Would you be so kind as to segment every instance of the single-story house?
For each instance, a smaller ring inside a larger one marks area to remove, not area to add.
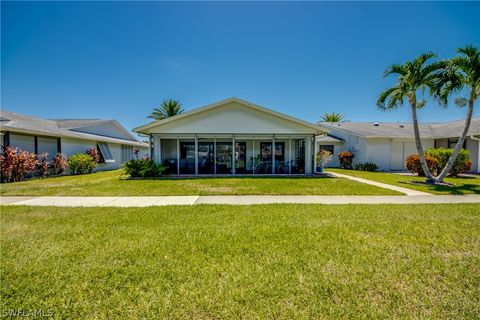
[[[151,155],[154,160],[167,166],[169,173],[179,175],[241,175],[264,174],[313,174],[315,147],[314,141],[317,136],[324,135],[327,131],[316,125],[254,104],[234,97],[202,107],[162,120],[152,122],[134,129],[138,133],[148,135],[152,145]]]
[[[317,138],[317,149],[325,149],[331,151],[334,155],[333,160],[327,165],[333,167],[338,166],[338,152],[349,151],[355,155],[354,163],[367,162],[373,162],[379,166],[380,170],[387,171],[400,171],[405,170],[405,158],[412,154],[417,154],[412,123],[380,122],[344,122],[332,123],[318,122],[319,127],[330,132],[326,136]],[[465,120],[459,120],[441,123],[420,123],[419,127],[424,149],[431,147],[442,147],[453,148],[458,140],[464,127]],[[470,151],[472,163],[471,172],[480,173],[480,118],[472,118],[468,134],[463,147]]]
[[[45,152],[49,154],[47,159],[52,159],[56,153],[62,153],[68,156],[77,153],[84,153],[91,148],[97,148],[103,161],[97,166],[96,170],[109,170],[119,168],[122,163],[133,158],[135,149],[139,149],[139,156],[148,155],[149,149],[148,143],[139,142],[131,133],[115,120],[87,119],[44,119],[7,111],[0,110],[0,131],[3,145],[15,147],[37,154]]]

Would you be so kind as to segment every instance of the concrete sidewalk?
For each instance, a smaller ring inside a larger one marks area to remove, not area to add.
[[[135,197],[61,197],[57,196],[45,197],[0,197],[0,205],[7,205],[49,206],[66,207],[139,207],[181,205],[216,204],[239,205],[270,204],[277,203],[318,204],[419,204],[423,203],[427,204],[458,203],[480,203],[480,195],[466,195],[462,196],[446,195],[427,195],[405,196],[308,196],[284,195],[280,196],[258,195],[248,195],[246,196],[157,196]]]

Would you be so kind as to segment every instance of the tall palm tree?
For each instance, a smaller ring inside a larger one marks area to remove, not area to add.
[[[340,122],[344,120],[344,115],[340,113],[333,112],[331,113],[324,113],[324,115],[320,118],[320,122]]]
[[[152,113],[148,116],[148,118],[152,118],[156,120],[162,120],[182,113],[185,111],[182,107],[182,104],[177,100],[170,99],[168,100],[163,100],[159,108],[154,108]]]
[[[407,61],[404,65],[396,64],[391,65],[384,73],[384,77],[394,74],[399,76],[397,82],[393,87],[386,90],[380,94],[377,103],[378,108],[383,111],[389,111],[394,110],[402,106],[406,99],[410,105],[416,145],[422,168],[427,178],[426,182],[432,185],[436,181],[429,169],[426,162],[420,136],[417,117],[417,109],[421,109],[425,105],[425,101],[417,98],[418,92],[424,92],[427,88],[432,95],[438,83],[438,74],[445,64],[441,62],[428,63],[428,61],[436,56],[434,53],[430,52],[421,55],[412,61]]]
[[[467,106],[467,114],[464,127],[461,135],[456,144],[451,156],[446,165],[436,179],[438,182],[442,182],[451,169],[462,147],[469,129],[473,113],[473,108],[476,101],[480,96],[480,49],[471,45],[463,47],[456,50],[459,55],[448,61],[445,69],[441,74],[439,85],[436,93],[443,105],[447,105],[448,97],[452,94],[464,91],[468,92],[468,99],[464,98],[458,98],[454,101],[458,106],[463,107]]]

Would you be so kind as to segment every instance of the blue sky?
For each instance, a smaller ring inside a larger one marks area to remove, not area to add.
[[[195,2],[1,2],[1,107],[9,110],[49,118],[116,118],[129,129],[147,122],[146,115],[165,98],[177,98],[189,109],[234,96],[313,122],[325,112],[341,112],[351,121],[410,121],[408,106],[398,111],[386,113],[378,111],[375,104],[378,93],[395,82],[393,78],[382,79],[383,70],[392,63],[401,63],[423,52],[433,50],[443,58],[453,56],[455,48],[469,44],[480,45],[480,2],[463,3],[309,2],[250,2],[246,3],[218,2],[199,3]],[[431,103],[420,114],[421,121],[439,121],[463,118],[466,110],[451,106],[445,110]]]

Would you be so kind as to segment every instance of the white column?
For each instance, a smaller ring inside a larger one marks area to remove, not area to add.
[[[160,150],[159,141],[160,141],[159,137],[155,135],[154,137],[153,135],[153,150],[152,157],[153,155],[152,161],[153,159],[156,163],[160,163],[159,160],[159,148]]]
[[[252,173],[255,174],[256,166],[255,168],[256,162],[255,145],[255,140],[256,139],[252,138],[252,152],[253,156],[252,161]]]
[[[199,137],[195,136],[195,175],[198,175],[198,138]]]
[[[292,157],[292,150],[291,146],[292,140],[290,136],[289,139],[289,160],[288,164],[289,170],[289,174],[291,174]]]
[[[161,141],[162,143],[160,136],[158,139],[158,163],[161,164],[162,164],[162,156]]]
[[[271,148],[272,156],[272,174],[275,174],[275,136],[273,136],[272,139],[272,150]]]
[[[313,163],[314,169],[313,167],[313,172],[316,173],[317,171],[316,172],[317,165],[317,161],[316,159],[318,151],[318,147],[317,142],[315,137],[313,138],[314,148]]]
[[[235,137],[233,134],[232,139],[232,174],[235,175],[236,168],[235,167]]]
[[[310,136],[305,138],[305,174],[312,174],[312,137]]]
[[[180,161],[179,163],[180,159],[180,142],[178,137],[177,140],[177,175],[181,174],[180,173]]]
[[[153,138],[152,134],[149,134],[149,158],[152,160],[154,160],[154,152],[153,148],[154,148],[153,142]]]
[[[217,154],[216,147],[217,149],[216,144],[216,138],[214,138],[214,173],[216,176],[216,156]]]

